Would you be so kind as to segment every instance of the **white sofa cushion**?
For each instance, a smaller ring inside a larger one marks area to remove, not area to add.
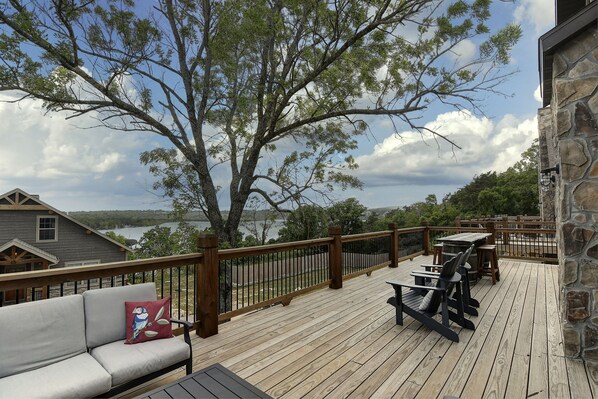
[[[85,291],[83,294],[85,313],[85,322],[87,346],[92,348],[116,341],[125,339],[126,324],[125,305],[125,301],[153,301],[157,299],[155,283],[142,284]]]
[[[26,398],[31,399],[42,398],[46,399],[53,398],[86,398],[96,396],[111,390],[111,377],[87,352],[65,360],[31,371],[0,378],[0,399]]]
[[[86,348],[84,325],[83,300],[82,295],[72,295],[64,297],[24,303],[0,308],[0,377],[3,377],[46,366],[77,355],[86,352]]]
[[[91,354],[108,372],[112,377],[112,385],[116,386],[164,368],[189,358],[190,354],[190,350],[189,345],[176,336],[172,338],[162,339],[144,342],[132,345],[126,345],[123,340],[99,346],[91,350]]]

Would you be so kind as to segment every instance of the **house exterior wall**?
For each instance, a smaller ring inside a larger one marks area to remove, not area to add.
[[[549,107],[538,111],[539,152],[540,157],[539,162],[539,170],[550,168],[557,164],[556,151],[554,141],[554,133],[552,111]],[[551,184],[548,186],[543,186],[539,185],[540,189],[539,195],[540,199],[540,210],[542,221],[554,222],[556,218],[555,209],[555,186]]]
[[[72,262],[92,260],[99,260],[104,263],[126,260],[126,252],[122,251],[120,247],[94,233],[87,234],[85,228],[55,213],[51,214],[47,211],[15,210],[1,210],[0,215],[0,242],[6,242],[18,238],[58,257],[60,262],[51,268],[64,267],[65,262]],[[58,216],[57,227],[57,241],[36,241],[37,221],[38,216]]]
[[[598,92],[598,33],[596,27],[592,26],[555,50],[553,61],[553,95],[550,108],[554,135],[552,146],[556,151],[556,158],[561,170],[555,198],[556,209],[557,239],[559,247],[559,259],[564,348],[566,356],[583,358],[587,360],[598,360]]]

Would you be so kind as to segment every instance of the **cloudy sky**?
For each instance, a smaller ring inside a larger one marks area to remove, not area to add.
[[[436,194],[439,199],[469,182],[475,175],[491,170],[502,171],[514,163],[537,136],[536,110],[541,106],[538,83],[537,38],[554,26],[554,0],[516,0],[512,2],[498,2],[493,8],[493,23],[499,25],[514,22],[520,23],[524,33],[513,52],[512,67],[520,71],[500,89],[511,97],[490,96],[485,100],[484,116],[467,112],[443,111],[426,113],[424,123],[438,130],[463,148],[455,151],[432,137],[406,131],[396,136],[392,126],[385,120],[372,122],[369,136],[361,140],[358,151],[354,154],[360,167],[357,173],[364,183],[364,190],[336,193],[339,199],[355,196],[367,207],[396,207],[423,200],[427,194]],[[40,102],[27,100],[17,104],[0,102],[0,192],[6,192],[18,187],[32,194],[39,194],[42,200],[64,211],[119,209],[155,209],[168,207],[168,203],[151,191],[153,181],[146,168],[139,163],[139,153],[160,146],[158,139],[150,134],[119,133],[96,127],[89,120],[66,120],[62,114],[44,113]],[[469,41],[460,47],[462,58],[472,57],[478,49]],[[12,99],[6,94],[0,94],[0,99]]]

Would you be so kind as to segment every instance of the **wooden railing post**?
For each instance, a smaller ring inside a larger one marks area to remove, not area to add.
[[[486,224],[486,228],[487,232],[493,234],[489,237],[488,244],[495,244],[496,242],[496,233],[495,222],[493,221],[488,221]]]
[[[509,245],[509,241],[510,235],[508,232],[504,232],[502,236],[503,243],[506,245]],[[509,221],[508,216],[504,216],[503,219],[503,228],[505,229],[509,229]]]
[[[429,222],[427,221],[422,221],[421,225],[424,226],[423,235],[423,246],[424,256],[428,256],[429,255],[430,243],[430,237]]]
[[[389,230],[391,230],[390,240],[389,257],[390,263],[389,267],[394,268],[398,267],[398,238],[397,223],[390,223],[388,226]]]
[[[455,220],[455,226],[457,227],[461,227],[461,221],[460,217],[456,217]]]
[[[218,239],[216,235],[209,233],[203,233],[199,235],[197,246],[199,251],[203,253],[203,259],[201,264],[197,265],[196,294],[198,318],[199,322],[197,327],[196,334],[203,338],[218,334],[218,281],[219,277],[218,268]]]
[[[331,281],[329,287],[333,289],[338,289],[342,288],[342,251],[341,232],[341,228],[336,226],[330,226],[328,230],[329,236],[333,238],[329,248],[329,274]]]

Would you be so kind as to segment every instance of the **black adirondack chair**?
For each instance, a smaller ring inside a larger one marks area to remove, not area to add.
[[[389,298],[387,302],[396,308],[396,324],[403,325],[403,312],[409,315],[423,324],[455,342],[459,342],[458,334],[449,327],[449,319],[465,328],[475,330],[474,324],[464,317],[461,294],[461,276],[456,270],[463,254],[459,252],[457,256],[444,263],[442,270],[438,276],[428,276],[437,282],[436,286],[431,286],[411,284],[395,281],[386,281],[392,285],[395,291],[395,295]],[[458,302],[457,313],[449,309],[448,299],[454,288],[456,290],[455,294]],[[428,305],[420,309],[420,306],[426,297],[419,294],[419,290],[425,290],[432,293]],[[437,321],[434,317],[438,313],[442,313],[441,322]],[[402,287],[412,288],[403,294]]]
[[[473,316],[478,316],[478,312],[476,308],[480,306],[479,302],[471,296],[469,273],[471,269],[471,265],[467,262],[474,248],[474,244],[467,249],[467,250],[462,257],[459,265],[457,271],[462,277],[461,285],[464,310],[465,312]],[[439,275],[439,272],[434,272],[431,270],[443,268],[442,266],[436,265],[422,265],[420,266],[426,270],[421,272],[414,272],[410,273],[415,277],[415,284],[422,285],[428,285],[432,283],[429,275]],[[456,300],[454,297],[449,299],[449,306],[456,307]]]

